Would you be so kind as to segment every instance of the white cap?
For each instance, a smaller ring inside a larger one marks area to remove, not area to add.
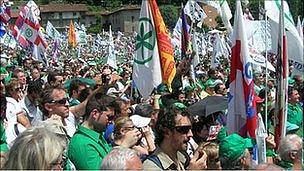
[[[138,127],[143,127],[148,126],[151,120],[151,118],[145,117],[140,116],[135,114],[135,115],[130,116],[130,118],[135,126]]]

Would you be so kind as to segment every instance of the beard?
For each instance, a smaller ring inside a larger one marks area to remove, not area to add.
[[[93,122],[93,127],[94,131],[99,132],[97,133],[101,133],[105,131],[106,128],[107,127],[102,124],[98,122],[94,121]]]

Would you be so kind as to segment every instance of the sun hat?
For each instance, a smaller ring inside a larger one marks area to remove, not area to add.
[[[253,145],[252,139],[248,138],[243,138],[239,135],[235,133],[226,137],[220,142],[219,147],[219,155],[223,157],[227,157],[228,159],[228,161],[235,161],[244,154],[244,151],[248,148],[252,148],[254,144]]]

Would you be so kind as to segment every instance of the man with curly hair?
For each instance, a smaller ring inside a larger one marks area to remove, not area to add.
[[[206,154],[203,152],[196,151],[192,159],[190,160],[186,152],[188,142],[193,135],[191,131],[192,125],[190,119],[189,113],[184,111],[180,111],[173,108],[170,108],[167,110],[160,111],[158,121],[157,119],[155,133],[156,131],[156,145],[158,146],[154,153],[147,158],[144,162],[144,169],[159,169],[165,170],[170,169],[170,170],[201,169],[206,168]]]

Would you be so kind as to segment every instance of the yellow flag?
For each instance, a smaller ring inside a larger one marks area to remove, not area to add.
[[[72,47],[76,47],[77,43],[76,41],[76,37],[75,28],[73,23],[71,19],[70,24],[68,35],[68,42]]]
[[[176,72],[175,62],[173,54],[174,54],[174,50],[171,43],[171,39],[169,35],[168,29],[167,29],[157,4],[155,0],[149,0],[153,16],[153,20],[154,20],[157,38],[158,44],[159,53],[161,62],[162,72],[163,83],[167,84],[168,88],[171,89],[171,84]]]

